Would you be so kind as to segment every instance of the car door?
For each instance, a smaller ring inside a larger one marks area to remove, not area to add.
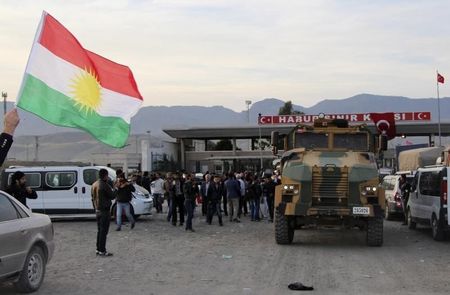
[[[421,200],[423,205],[422,210],[423,208],[423,219],[431,220],[433,209],[436,205],[435,206],[436,201],[439,208],[440,200],[440,179],[439,170],[432,171],[427,171],[424,175],[425,189],[422,196]]]
[[[81,206],[81,202],[78,187],[76,186],[78,174],[76,169],[69,169],[71,170],[51,171],[46,171],[43,176],[44,178],[44,184],[43,199],[45,207],[45,214],[73,214],[78,213]]]
[[[19,207],[14,205],[12,200],[7,197],[3,192],[0,192],[0,277],[16,272],[22,268],[22,264],[27,253],[27,242],[29,234],[27,230],[24,227],[23,220],[29,216]]]
[[[445,177],[444,179],[446,183],[446,191],[445,191],[447,202],[448,203],[444,204],[444,209],[446,205],[447,207],[447,222],[450,227],[450,202],[448,196],[448,195],[450,192],[450,182],[448,178],[450,177],[450,167],[446,167],[446,173],[444,177]]]
[[[412,192],[410,194],[408,205],[410,212],[411,216],[415,218],[420,216],[419,215],[419,208],[418,210],[419,202],[419,190],[420,192],[419,186],[420,172],[417,172],[413,182],[412,188]]]

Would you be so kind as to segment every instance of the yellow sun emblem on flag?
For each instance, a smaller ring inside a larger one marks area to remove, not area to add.
[[[95,72],[91,69],[85,69],[73,78],[69,86],[71,90],[72,98],[75,102],[75,104],[82,112],[89,113],[98,110],[102,102],[101,87],[99,83],[98,78]]]

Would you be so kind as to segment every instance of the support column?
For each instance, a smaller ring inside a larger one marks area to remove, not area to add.
[[[151,156],[149,152],[150,151],[149,146],[149,141],[147,140],[142,140],[141,143],[141,158],[142,168],[141,166],[142,171],[151,171]]]
[[[181,165],[181,169],[185,169],[186,164],[185,161],[185,151],[184,140],[182,139],[180,139],[180,153],[181,159],[180,163]]]
[[[232,138],[232,152],[234,153],[232,153],[235,157],[237,148],[236,145],[236,138]]]

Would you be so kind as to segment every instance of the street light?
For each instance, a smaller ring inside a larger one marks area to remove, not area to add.
[[[151,132],[152,131],[148,130],[146,132],[148,135],[148,140],[147,157],[147,169],[148,171],[152,171],[153,161],[151,149]]]
[[[258,124],[259,130],[259,142],[260,158],[260,168],[262,172],[263,170],[263,159],[262,144],[261,125],[262,124]],[[262,114],[260,112],[258,115],[258,123],[259,121],[260,123]]]
[[[247,120],[249,124],[250,122],[250,117],[249,108],[252,103],[252,101],[250,100],[246,100],[245,103],[247,106]]]
[[[3,102],[4,106],[4,114],[6,114],[7,106],[6,107],[7,92],[4,92],[2,91]]]

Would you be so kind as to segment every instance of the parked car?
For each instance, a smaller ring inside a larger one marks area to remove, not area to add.
[[[445,236],[450,230],[449,212],[448,199],[449,186],[448,177],[450,171],[450,167],[440,166],[431,166],[433,167],[418,168],[407,205],[407,213],[408,227],[412,229],[416,228],[417,223],[431,226],[432,230],[432,237],[436,240],[443,240]]]
[[[412,171],[401,171],[393,175],[388,175],[383,177],[382,186],[385,192],[385,203],[386,201],[385,218],[386,220],[390,220],[396,215],[403,215],[404,213],[402,201],[401,196],[401,192],[399,180],[402,174],[406,174],[406,179],[409,184],[412,184],[414,180],[414,175]]]
[[[54,218],[94,217],[95,213],[92,202],[91,193],[91,185],[98,179],[98,172],[102,167],[108,170],[110,181],[112,182],[116,179],[115,171],[109,167],[97,166],[47,166],[45,167],[17,167],[5,169],[2,175],[2,185],[1,189],[6,190],[7,186],[11,183],[11,177],[14,172],[21,171],[25,174],[27,181],[27,185],[37,192],[38,198],[27,200],[27,205],[35,212],[47,214]],[[131,202],[131,210],[134,215],[151,215],[151,211],[153,206],[153,198],[148,194],[146,195],[143,187],[139,187],[133,194],[133,198]],[[116,212],[112,206],[112,211]]]
[[[53,226],[48,215],[33,213],[13,197],[5,192],[0,191],[0,282],[12,281],[19,292],[32,292],[38,290],[44,280],[46,265],[53,255],[54,247],[54,235]]]
[[[394,214],[403,214],[403,210],[400,190],[399,187],[399,181],[400,175],[388,175],[383,178],[382,187],[384,188],[385,194],[386,209],[385,210],[385,219],[391,220]]]

